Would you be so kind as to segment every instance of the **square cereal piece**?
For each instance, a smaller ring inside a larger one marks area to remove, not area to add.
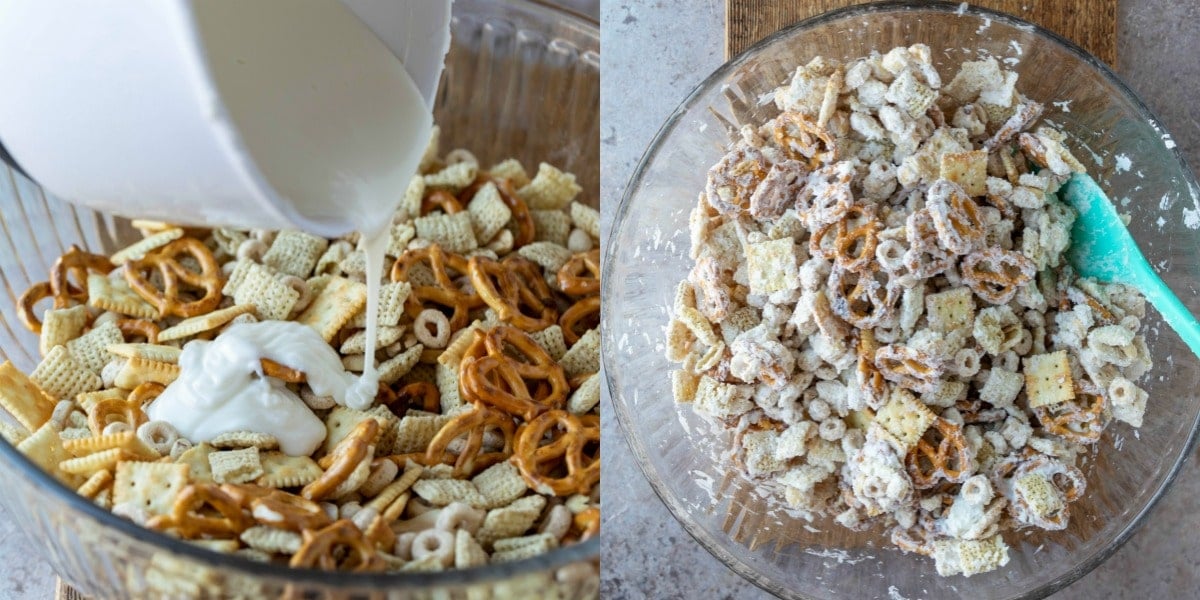
[[[574,226],[584,231],[593,238],[598,240],[600,236],[600,214],[598,210],[578,202],[573,202],[570,206],[570,216]]]
[[[938,574],[942,576],[962,575],[969,576],[994,570],[1007,564],[1009,560],[1008,547],[998,533],[989,538],[982,540],[939,539],[934,542],[932,555]]]
[[[963,286],[925,296],[926,313],[930,329],[941,333],[945,333],[972,326],[975,318],[975,308],[974,295],[970,287]]]
[[[487,501],[485,508],[493,508],[507,505],[521,497],[528,491],[529,487],[515,465],[508,461],[496,464],[483,471],[471,479],[472,482]]]
[[[107,276],[96,273],[90,273],[87,280],[88,298],[88,306],[104,311],[110,311],[137,318],[146,319],[153,319],[159,316],[156,308],[148,303],[129,287],[124,279],[111,279]]]
[[[982,150],[962,152],[950,152],[942,154],[940,158],[940,178],[948,180],[961,186],[968,195],[974,197],[984,196],[987,192],[987,167],[988,153]]]
[[[412,415],[402,417],[395,427],[395,433],[392,452],[396,454],[405,454],[419,452],[424,452],[434,437],[451,418],[444,415]]]
[[[424,197],[426,189],[424,177],[417,173],[410,181],[402,198],[396,214],[403,220],[415,218],[420,215],[422,201]]]
[[[377,368],[379,375],[380,382],[386,385],[391,385],[405,376],[417,365],[424,348],[422,344],[417,344],[403,352],[379,364]]]
[[[399,257],[403,255],[409,244],[416,236],[416,230],[411,220],[399,223],[394,223],[391,227],[386,255],[392,257]]]
[[[488,503],[487,499],[482,495],[473,482],[467,480],[447,479],[424,479],[414,483],[412,489],[420,497],[433,506],[440,507],[456,502],[461,502],[467,504],[473,508],[484,508]]]
[[[599,371],[600,363],[599,353],[600,349],[600,337],[597,329],[591,329],[584,334],[562,357],[559,362],[569,378],[589,373],[595,373]]]
[[[64,345],[81,335],[88,322],[89,313],[86,306],[81,305],[62,309],[48,309],[43,313],[42,328],[39,338],[39,351],[42,356],[48,353],[51,348],[58,345]]]
[[[107,321],[81,336],[66,343],[66,347],[71,356],[90,371],[97,374],[111,358],[107,350],[110,345],[124,343],[122,332],[113,321]]]
[[[567,408],[570,413],[577,415],[582,415],[592,411],[598,404],[600,399],[600,384],[599,373],[594,373],[582,382],[576,390],[568,397]]]
[[[521,535],[530,530],[541,515],[547,501],[545,497],[538,495],[530,495],[518,499],[506,506],[490,510],[484,518],[484,523],[478,531],[476,537],[486,548],[497,540]]]
[[[128,262],[142,259],[149,253],[170,243],[184,236],[184,229],[175,227],[160,231],[143,239],[112,254],[109,259],[114,266],[120,266]]]
[[[800,286],[799,270],[794,239],[789,237],[746,245],[746,265],[751,293],[764,295],[784,290],[796,289]]]
[[[520,161],[515,158],[508,158],[492,166],[487,172],[494,178],[499,179],[507,179],[517,189],[529,184],[530,179],[526,170]]]
[[[259,318],[263,320],[286,320],[300,297],[300,292],[294,289],[275,276],[269,268],[248,261],[239,264],[238,269],[245,269],[245,273],[232,295],[235,305],[253,305]]]
[[[1025,379],[1021,374],[1014,371],[1009,371],[999,367],[993,367],[990,371],[987,379],[979,392],[980,399],[996,407],[1004,407],[1011,406],[1025,383]]]
[[[512,214],[511,210],[503,200],[495,184],[490,182],[481,188],[470,201],[467,207],[476,239],[485,242],[490,241],[500,230],[504,228],[511,218]]]
[[[912,70],[905,70],[899,74],[889,86],[884,98],[906,112],[908,116],[915,119],[920,117],[933,105],[939,93],[920,82]]]
[[[418,238],[424,239],[437,244],[447,252],[462,254],[478,248],[478,242],[475,236],[469,211],[464,211],[450,215],[442,213],[436,213],[414,219],[414,224]]]
[[[379,307],[377,318],[380,326],[393,327],[399,325],[400,320],[404,313],[404,305],[411,293],[411,285],[406,282],[389,282],[381,286],[379,300]]]
[[[313,328],[328,342],[333,340],[340,329],[365,307],[367,288],[365,284],[341,277],[332,277],[311,303],[299,316],[297,321]]]
[[[530,337],[544,349],[551,358],[557,361],[566,353],[567,348],[561,327],[556,324],[536,332],[529,333]]]
[[[1065,350],[1051,353],[1028,356],[1024,360],[1024,370],[1026,390],[1029,408],[1034,408],[1051,405],[1074,399],[1074,384],[1068,359]]]
[[[752,388],[747,386],[740,386],[721,382],[706,375],[702,375],[697,386],[694,403],[695,410],[701,413],[717,419],[721,419],[740,415],[752,409],[755,404],[750,400]]]
[[[259,459],[263,474],[254,481],[257,485],[274,488],[287,488],[304,486],[318,479],[323,472],[314,460],[306,456],[292,456],[276,451],[260,452]]]
[[[9,361],[5,361],[0,367],[0,405],[10,414],[28,431],[35,431],[48,421],[53,413],[56,401],[49,396],[34,382]]]
[[[209,454],[208,458],[213,480],[218,483],[245,483],[256,479],[265,473],[259,457],[259,449],[251,447],[238,450],[215,451]]]
[[[477,567],[488,563],[488,555],[473,535],[464,529],[458,529],[455,533],[454,567],[458,569]]]
[[[541,266],[547,275],[556,277],[557,272],[575,254],[563,245],[549,242],[539,241],[524,246],[517,250],[517,254]],[[552,289],[557,286],[551,284]]]
[[[159,334],[158,341],[163,342],[182,339],[216,329],[229,323],[241,315],[255,313],[255,305],[244,304],[231,306],[202,315],[185,319],[173,326],[162,330]]]
[[[311,273],[317,262],[329,245],[328,240],[305,232],[293,230],[285,230],[278,233],[267,252],[263,256],[262,263],[278,272],[296,276],[302,278],[307,278]]]
[[[29,376],[30,380],[53,398],[60,400],[73,398],[78,394],[99,389],[104,386],[101,378],[74,359],[64,346],[55,346]]]
[[[171,513],[176,498],[180,492],[188,483],[189,466],[185,464],[153,462],[122,462],[117,465],[113,487],[113,505],[128,504],[144,510],[151,516],[163,515]]]
[[[456,194],[473,183],[478,173],[478,165],[473,162],[461,162],[446,167],[435,173],[423,176],[426,188],[434,190],[446,190]]]
[[[678,369],[670,372],[673,399],[678,403],[690,403],[696,398],[700,381],[700,377],[685,369]]]
[[[545,241],[564,246],[566,245],[572,227],[570,218],[566,213],[560,210],[531,210],[530,214],[535,226],[535,241]]]
[[[873,422],[880,425],[897,439],[906,451],[911,450],[924,433],[937,417],[932,411],[906,390],[896,387],[893,392],[889,401],[876,413]]]
[[[545,162],[539,164],[539,169],[536,175],[530,183],[518,189],[517,194],[528,206],[532,210],[562,210],[583,190],[577,183],[574,175],[560,170]]]
[[[68,452],[64,449],[58,428],[53,422],[48,421],[36,430],[17,445],[16,449],[45,471],[68,485],[77,485],[77,478],[73,475],[60,471],[59,464],[71,458]]]
[[[494,551],[491,557],[491,563],[500,563],[521,560],[544,554],[558,547],[558,540],[552,533],[541,533],[514,538],[506,538],[497,540],[493,543]]]
[[[458,365],[451,367],[440,363],[435,366],[435,384],[439,390],[441,413],[446,414],[467,404],[462,398],[459,385],[460,381]]]

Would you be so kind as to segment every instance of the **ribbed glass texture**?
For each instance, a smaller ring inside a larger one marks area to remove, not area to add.
[[[27,536],[36,542],[57,573],[78,590],[93,598],[259,598],[264,597],[437,599],[538,598],[584,599],[598,596],[599,538],[527,560],[460,571],[427,574],[363,575],[293,570],[214,553],[141,528],[106,512],[62,487],[0,439],[0,500]],[[444,151],[459,147],[471,149],[485,166],[514,155],[532,170],[543,160],[577,174],[587,202],[598,203],[599,157],[598,129],[599,35],[596,23],[532,0],[455,0],[452,45],[435,111]],[[9,359],[27,373],[39,361],[37,339],[17,321],[14,301],[32,283],[46,279],[52,262],[72,244],[108,253],[140,237],[128,222],[69,205],[50,196],[11,170],[3,169],[0,176],[0,358]]]
[[[827,15],[782,31],[715,72],[683,102],[652,144],[626,190],[605,259],[603,309],[603,359],[618,418],[648,479],[678,520],[708,550],[754,583],[787,598],[996,598],[1041,597],[1076,580],[1110,555],[1131,533],[1170,482],[1193,443],[1200,406],[1200,363],[1152,309],[1144,324],[1155,367],[1142,383],[1151,397],[1141,430],[1116,422],[1083,466],[1089,484],[1085,497],[1071,506],[1070,528],[1057,532],[1006,533],[1012,562],[995,572],[971,577],[937,577],[930,559],[898,552],[875,531],[855,534],[829,521],[805,522],[792,517],[747,481],[729,474],[720,453],[731,445],[728,432],[713,430],[687,406],[675,406],[666,372],[676,367],[664,359],[665,329],[676,283],[690,268],[687,216],[704,187],[707,168],[721,158],[733,127],[774,117],[774,105],[761,99],[800,65],[819,55],[844,61],[901,45],[926,43],[947,82],[962,61],[978,59],[982,51],[1006,60],[1019,75],[1018,90],[1047,104],[1047,117],[1070,135],[1070,145],[1107,192],[1132,218],[1130,229],[1149,260],[1194,312],[1200,312],[1200,217],[1196,184],[1167,133],[1129,89],[1108,69],[1073,45],[1032,25],[959,4],[914,2],[873,5]],[[1117,169],[1119,154],[1132,160],[1131,169]]]

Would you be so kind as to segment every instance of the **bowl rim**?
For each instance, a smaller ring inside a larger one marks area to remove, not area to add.
[[[1132,104],[1142,121],[1152,123],[1166,136],[1170,133],[1136,93],[1107,65],[1072,41],[1046,28],[1015,16],[971,4],[945,1],[884,0],[836,9],[794,23],[758,41],[714,70],[688,93],[655,134],[637,164],[625,187],[613,218],[612,233],[618,232],[627,220],[635,192],[641,188],[648,168],[662,149],[661,142],[678,126],[693,102],[714,85],[741,67],[763,50],[804,30],[820,25],[874,14],[949,13],[989,20],[1034,33],[1051,41],[1103,75],[1106,80]],[[688,514],[685,506],[672,494],[665,481],[655,475],[647,449],[632,431],[633,416],[628,406],[616,400],[612,370],[602,369],[605,373],[605,388],[614,407],[620,428],[642,474],[673,517],[693,539],[728,568],[759,588],[778,597],[811,598],[763,580],[747,562],[729,552],[699,526],[680,516]],[[1180,452],[1148,502],[1117,533],[1110,543],[1092,553],[1066,572],[1034,589],[1011,595],[1009,599],[1041,598],[1057,592],[1082,578],[1110,557],[1130,539],[1168,490],[1195,449],[1200,431],[1200,414],[1198,412]],[[1179,147],[1169,149],[1182,168],[1183,177],[1194,197],[1200,188]],[[602,279],[611,282],[617,249],[610,233],[603,263]],[[616,343],[606,326],[602,344],[602,357],[609,357]],[[613,323],[612,302],[602,302],[602,323]]]
[[[71,508],[84,514],[102,526],[175,555],[234,576],[268,578],[282,584],[309,584],[320,587],[378,591],[417,590],[439,587],[459,587],[503,581],[524,575],[543,573],[571,564],[598,559],[601,553],[601,536],[559,548],[531,558],[470,568],[424,573],[419,572],[359,573],[292,568],[285,565],[258,562],[237,555],[215,552],[139,525],[115,515],[81,496],[35,464],[5,439],[0,438],[0,459],[14,466],[36,489],[50,494]],[[566,23],[600,40],[599,21],[587,15],[543,0],[504,0],[504,3],[518,5],[523,10],[546,15],[554,20]],[[486,15],[500,8],[486,3]],[[43,548],[36,540],[30,540],[39,551]]]

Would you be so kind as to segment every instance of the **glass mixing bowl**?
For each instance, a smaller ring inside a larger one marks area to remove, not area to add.
[[[1008,62],[1021,75],[1017,87],[1029,97],[1046,102],[1046,117],[1071,136],[1069,143],[1112,199],[1132,215],[1131,231],[1151,263],[1196,312],[1200,311],[1200,199],[1200,190],[1166,132],[1139,99],[1103,64],[1055,34],[1007,16],[954,3],[880,3],[831,13],[778,32],[714,72],[687,97],[659,132],[625,191],[607,247],[603,276],[603,360],[618,419],[648,480],[677,519],[711,553],[752,582],[777,595],[792,598],[995,598],[1040,597],[1070,584],[1106,559],[1129,537],[1171,481],[1193,446],[1200,408],[1200,364],[1153,310],[1146,320],[1147,342],[1157,364],[1142,383],[1151,394],[1144,424],[1139,431],[1115,422],[1085,466],[1089,489],[1073,507],[1070,528],[1057,532],[1008,533],[1011,561],[1005,568],[969,578],[936,576],[931,559],[897,551],[875,531],[855,534],[827,520],[808,523],[792,518],[740,476],[730,474],[718,455],[730,445],[729,433],[714,431],[687,406],[675,406],[666,372],[676,367],[664,358],[664,333],[676,283],[690,268],[687,217],[704,187],[707,169],[723,155],[731,125],[764,121],[776,114],[773,105],[759,100],[817,54],[843,60],[914,43],[928,44],[944,78],[952,75],[963,60],[977,58],[981,49]],[[1132,160],[1132,168],[1118,167],[1118,154]]]
[[[298,598],[592,598],[598,595],[599,538],[522,561],[441,573],[370,575],[295,570],[211,552],[137,526],[89,503],[48,476],[7,443],[0,440],[0,499],[24,533],[42,550],[43,557],[68,584],[92,598],[199,597],[210,598],[277,597],[287,592]],[[533,167],[543,160],[576,174],[585,191],[582,200],[598,205],[599,157],[599,31],[595,22],[539,2],[524,0],[455,0],[452,27],[453,40],[435,110],[444,149],[460,147],[472,150],[484,165],[512,156]],[[38,341],[17,320],[13,301],[32,283],[45,280],[53,261],[75,242],[93,251],[111,252],[141,237],[125,220],[80,209],[51,197],[15,172],[5,169],[0,175],[0,359],[10,359],[26,373],[38,362]]]

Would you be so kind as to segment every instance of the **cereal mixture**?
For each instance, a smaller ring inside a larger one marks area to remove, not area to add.
[[[803,517],[829,516],[848,529],[887,528],[897,547],[934,557],[939,575],[975,574],[1003,567],[1009,559],[1003,532],[1025,528],[1064,529],[1087,483],[1077,465],[1114,418],[1140,427],[1147,394],[1134,383],[1151,368],[1151,358],[1139,332],[1145,301],[1133,288],[1078,278],[1064,258],[1075,213],[1053,195],[1069,176],[1085,170],[1065,146],[1063,133],[1037,124],[1044,107],[1016,91],[1017,76],[992,59],[966,63],[944,86],[925,45],[915,45],[841,64],[817,57],[773,93],[779,116],[758,127],[746,126],[727,154],[709,171],[707,187],[689,218],[694,266],[678,290],[668,331],[668,358],[683,365],[671,374],[675,398],[734,433],[733,461],[746,475],[777,491]]]
[[[361,571],[434,571],[524,559],[596,535],[599,527],[598,211],[574,200],[581,190],[574,176],[542,163],[533,179],[511,158],[484,171],[470,151],[456,150],[439,159],[436,136],[391,225],[388,263],[380,296],[379,367],[381,382],[373,407],[357,411],[313,392],[301,370],[265,359],[260,374],[295,392],[325,426],[325,440],[311,456],[287,455],[273,436],[253,431],[229,431],[208,440],[187,440],[167,422],[148,420],[145,410],[179,375],[181,349],[194,340],[210,340],[241,323],[284,319],[312,326],[338,353],[348,372],[364,368],[366,283],[364,256],[352,236],[330,240],[295,231],[198,230],[142,221],[145,239],[108,257],[73,248],[57,261],[48,281],[34,285],[20,300],[22,322],[39,335],[43,361],[27,377],[8,362],[0,367],[0,403],[13,420],[0,420],[0,434],[48,473],[114,514],[213,550],[303,568]]]

